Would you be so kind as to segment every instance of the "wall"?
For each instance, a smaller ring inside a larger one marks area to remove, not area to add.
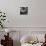
[[[46,7],[45,3],[46,5],[46,0],[6,0],[8,1],[4,0],[0,0],[0,8],[1,10],[6,12],[7,17],[8,21],[6,25],[8,27],[46,27]],[[28,6],[29,8],[28,12],[29,10],[29,12],[27,16],[21,16],[20,13],[20,7],[22,6]],[[25,3],[24,4],[24,2],[25,2]]]
[[[45,22],[46,18],[46,5],[45,7],[46,2],[45,4],[46,0],[32,0],[32,26],[35,26],[46,27],[46,20]]]

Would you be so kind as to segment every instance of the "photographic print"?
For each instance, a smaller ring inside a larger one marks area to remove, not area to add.
[[[20,15],[27,15],[28,13],[28,7],[20,7]]]

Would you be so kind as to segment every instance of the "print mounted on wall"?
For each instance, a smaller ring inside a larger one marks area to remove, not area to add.
[[[28,7],[20,7],[20,15],[27,15],[28,13]]]

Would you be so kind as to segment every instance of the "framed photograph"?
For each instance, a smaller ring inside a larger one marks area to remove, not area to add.
[[[28,7],[20,7],[20,15],[27,15],[28,13]]]

